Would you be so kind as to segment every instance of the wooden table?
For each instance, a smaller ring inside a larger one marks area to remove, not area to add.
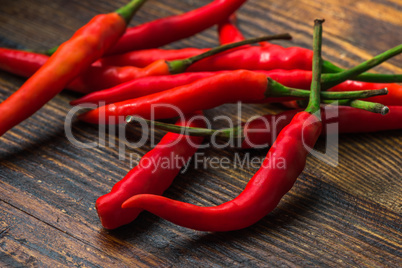
[[[33,116],[1,137],[0,202],[0,267],[49,267],[68,266],[91,267],[165,266],[205,267],[236,266],[361,266],[396,267],[402,263],[402,237],[401,233],[402,191],[402,132],[398,130],[367,134],[340,135],[339,148],[339,163],[335,166],[310,156],[306,167],[293,188],[283,199],[276,209],[256,224],[244,230],[225,233],[205,233],[179,227],[148,213],[142,213],[133,223],[113,231],[103,230],[94,208],[95,199],[104,194],[136,164],[135,154],[142,155],[151,149],[150,145],[127,149],[124,160],[118,158],[119,149],[110,145],[109,140],[117,142],[118,138],[100,136],[97,127],[74,120],[73,133],[78,140],[86,142],[105,142],[107,146],[88,149],[77,148],[65,137],[64,124],[70,101],[78,97],[76,93],[64,91]],[[249,0],[238,13],[239,26],[247,37],[284,32],[290,32],[294,38],[293,43],[277,42],[285,46],[295,45],[308,48],[312,46],[312,26],[314,18],[325,18],[323,52],[324,58],[344,67],[350,67],[402,42],[402,4],[400,0],[317,1],[305,0],[269,1]],[[47,1],[11,0],[0,0],[0,47],[46,49],[59,44],[70,37],[72,33],[96,14],[112,11],[128,1],[62,0]],[[184,174],[180,174],[164,195],[203,206],[217,205],[233,198],[242,190],[256,169],[232,167],[225,169],[190,167]],[[149,0],[135,18],[132,24],[138,24],[164,16],[181,13],[206,4],[211,1]],[[190,38],[171,44],[166,48],[209,47],[217,45],[216,27]],[[202,157],[226,157],[234,161],[234,157],[263,157],[267,150],[245,150],[209,148],[199,151]],[[0,71],[0,91],[2,101],[20,87],[25,79]],[[243,105],[241,119],[246,120],[249,116],[281,111],[282,107],[271,105]],[[401,57],[396,57],[374,70],[385,73],[402,73]],[[237,119],[235,104],[206,111],[208,118],[223,114]],[[141,136],[139,127],[131,126],[127,131],[132,141]],[[324,137],[318,141],[317,148],[324,150],[325,142]],[[223,127],[218,121],[213,127]],[[158,139],[164,132],[157,132]]]

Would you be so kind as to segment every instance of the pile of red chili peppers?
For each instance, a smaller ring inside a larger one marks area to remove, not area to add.
[[[391,75],[366,73],[369,69],[402,52],[402,44],[348,70],[344,70],[321,58],[322,20],[315,20],[313,50],[297,47],[284,47],[266,42],[275,39],[291,39],[288,33],[246,40],[235,24],[235,12],[247,0],[215,0],[207,5],[184,14],[163,18],[126,29],[128,22],[146,0],[135,0],[112,13],[97,16],[75,33],[70,39],[59,46],[42,53],[0,48],[0,69],[28,78],[21,88],[0,104],[0,136],[29,117],[65,88],[85,94],[71,105],[95,104],[100,106],[80,115],[78,119],[95,124],[121,124],[138,117],[149,119],[173,118],[185,114],[175,125],[151,121],[155,127],[169,131],[155,148],[148,152],[134,168],[106,194],[97,199],[96,208],[102,224],[106,229],[113,229],[132,222],[144,209],[179,225],[202,231],[230,231],[250,226],[272,211],[290,189],[304,168],[307,157],[320,135],[335,134],[323,131],[330,122],[323,107],[331,100],[337,100],[339,132],[369,132],[402,128],[402,86],[395,83],[402,82],[402,74]],[[261,167],[251,179],[244,190],[235,199],[214,207],[202,207],[166,198],[161,196],[207,136],[223,138],[239,137],[241,148],[271,147]],[[276,115],[263,115],[235,128],[216,130],[206,128],[202,110],[240,101],[244,103],[281,103],[285,106],[295,108]],[[190,48],[167,50],[159,47],[193,35],[217,24],[221,47],[200,49]],[[185,159],[173,168],[164,168],[155,165],[158,159],[166,157]],[[285,159],[287,167],[283,169],[271,164],[278,158]],[[173,104],[178,110],[168,109],[158,104]]]

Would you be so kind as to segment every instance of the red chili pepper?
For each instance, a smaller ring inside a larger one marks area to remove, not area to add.
[[[137,77],[140,69],[135,67],[127,66],[109,66],[104,64],[99,61],[96,61],[72,81],[66,85],[66,88],[78,92],[87,93],[121,84],[125,82],[130,81]],[[50,57],[45,55],[31,52],[10,49],[0,48],[0,69],[25,77],[30,77],[44,65]]]
[[[205,52],[209,50],[209,48],[202,49],[196,48],[170,49],[161,49],[156,48],[152,49],[148,49],[131,51],[123,54],[119,54],[103,57],[101,60],[102,65],[111,66],[126,66],[145,67],[150,64],[156,61],[161,59],[169,61],[183,59],[195,56]]]
[[[105,104],[113,103],[141,97],[188,84],[192,83],[197,80],[213,76],[219,73],[225,73],[226,71],[220,72],[203,72],[187,73],[168,76],[146,77],[127,82],[108,89],[91,93],[81,98],[71,102],[72,105],[77,105],[85,103],[92,103],[96,104],[100,103]],[[356,91],[366,89],[375,89],[388,88],[388,95],[373,97],[378,102],[387,105],[396,105],[393,103],[398,103],[402,106],[402,87],[397,84],[388,84],[361,82],[357,82],[348,80],[335,87],[337,92]],[[283,70],[261,71],[257,70],[254,72],[262,73],[283,85],[293,88],[308,89],[311,82],[311,72],[300,70]]]
[[[96,61],[87,70],[83,70],[80,75],[66,85],[65,88],[82,93],[89,93],[93,91],[110,87],[132,80],[133,67],[102,66],[100,62]],[[49,60],[49,56],[31,52],[10,49],[0,48],[0,69],[24,77],[31,77],[36,72]],[[138,69],[134,68],[134,72]]]
[[[147,210],[176,224],[189,228],[205,231],[230,231],[247,227],[258,221],[276,207],[283,195],[289,191],[304,168],[307,155],[318,139],[322,127],[319,113],[320,97],[320,69],[321,65],[320,48],[321,40],[316,36],[320,34],[321,28],[315,26],[315,40],[314,44],[315,52],[313,73],[314,71],[314,78],[311,88],[311,97],[307,110],[297,114],[288,126],[283,129],[268,153],[261,167],[249,182],[241,194],[234,199],[221,205],[213,207],[202,207],[149,194],[133,196],[122,204],[122,208],[139,208]]]
[[[212,71],[227,70],[246,69],[253,70],[294,69],[311,70],[312,51],[304,48],[295,47],[285,48],[278,45],[271,44],[270,46],[252,46],[242,47],[238,49],[219,54],[200,61],[192,66],[186,71]],[[114,56],[107,57],[107,65],[126,66],[138,66],[142,67],[161,59],[167,59],[174,60],[177,53],[177,59],[182,59],[183,55],[192,57],[200,54],[208,49],[192,49],[176,50],[164,50],[160,49],[154,50],[144,50],[125,54],[114,60]]]
[[[218,31],[219,41],[221,45],[240,41],[245,39],[244,35],[242,33],[235,24],[237,19],[235,13],[233,13],[230,17],[218,24]],[[268,42],[260,42],[261,47],[262,46],[269,46],[272,45]]]
[[[194,73],[186,73],[174,75],[142,77],[125,83],[123,83],[111,88],[91,93],[71,102],[70,105],[79,105],[85,103],[93,103],[97,104],[101,102],[105,104],[113,103],[145,96],[167,90],[173,88],[191,83],[197,80],[217,74],[213,72],[196,72]]]
[[[282,102],[288,100],[301,98],[309,96],[309,91],[305,90],[290,89],[269,78],[264,74],[245,70],[236,70],[238,71],[225,72],[201,79],[197,80],[192,83],[138,98],[110,104],[103,106],[80,115],[81,120],[91,123],[95,123],[108,124],[113,122],[116,124],[124,122],[124,118],[130,115],[134,115],[150,119],[158,119],[174,117],[180,115],[180,111],[185,114],[199,110],[210,109],[225,103],[233,103],[238,101],[247,102]],[[348,92],[337,93],[333,92],[322,92],[321,94],[326,98],[334,99],[357,98],[374,94],[386,94],[386,90],[373,91],[373,90],[359,92],[354,92],[352,96],[347,97]]]
[[[225,20],[218,24],[218,31],[219,41],[221,45],[240,41],[245,39],[245,38],[241,32],[234,24],[236,21],[236,16],[234,12],[232,15]]]
[[[319,119],[307,112],[298,113],[288,126],[282,130],[277,139],[269,151],[259,170],[251,179],[241,194],[233,200],[215,207],[202,207],[169,199],[165,197],[148,194],[135,195],[123,203],[122,208],[144,209],[174,223],[188,228],[205,231],[230,231],[247,227],[258,221],[276,207],[283,195],[289,191],[297,178],[304,168],[308,149],[313,147],[321,131],[321,124]]]
[[[121,207],[122,203],[130,197],[135,195],[148,193],[152,194],[161,195],[170,185],[181,169],[188,161],[196,151],[198,145],[202,143],[203,137],[192,137],[180,135],[172,133],[167,133],[162,139],[156,147],[143,156],[138,165],[131,170],[124,178],[113,186],[111,192],[98,198],[96,202],[96,207],[98,214],[103,226],[108,229],[113,229],[129,223],[135,219],[141,211],[135,208],[123,209]],[[205,127],[205,122],[201,118],[193,118],[189,115],[186,120],[179,120],[175,125],[185,126],[189,125],[195,127]],[[195,114],[200,117],[201,113]]]
[[[41,54],[24,51],[4,48],[0,48],[0,69],[20,76],[27,77],[31,76],[44,65],[49,58],[48,56]]]
[[[213,76],[198,80],[190,84],[135,99],[107,105],[90,111],[81,115],[80,119],[87,122],[94,123],[102,122],[107,124],[111,118],[117,119],[116,123],[123,122],[125,117],[131,115],[139,116],[150,119],[153,111],[156,118],[171,118],[179,115],[177,110],[164,106],[160,106],[152,111],[155,106],[155,104],[169,104],[179,108],[185,114],[199,110],[209,109],[228,102],[234,102],[247,100],[251,101],[265,99],[264,93],[267,91],[268,81],[265,75],[247,71],[234,71],[229,73],[219,74]],[[251,89],[245,92],[244,88]]]
[[[172,16],[160,19],[134,27],[128,29],[124,35],[112,49],[108,51],[108,54],[115,54],[127,52],[133,50],[147,49],[159,47],[184,38],[191,36],[208,28],[220,22],[222,19],[227,17],[238,9],[247,0],[216,0],[211,3],[198,9],[176,16]]]
[[[115,12],[96,16],[86,25],[80,29],[73,35],[71,39],[61,45],[60,47],[48,61],[16,92],[0,104],[0,113],[2,117],[0,121],[0,135],[4,134],[8,130],[33,114],[63,89],[65,85],[89,67],[92,63],[103,55],[105,51],[113,45],[120,37],[124,33],[127,23],[135,12],[146,0],[135,0]]]
[[[221,71],[219,72],[201,72],[187,73],[165,76],[153,76],[140,78],[123,83],[111,88],[91,93],[81,98],[71,102],[72,105],[78,105],[84,103],[94,103],[96,104],[102,102],[105,104],[124,101],[130,99],[141,97],[188,84],[200,79],[210,77],[219,74],[224,73],[229,71]],[[283,70],[279,70],[263,71],[257,70],[254,72],[262,73],[276,81],[286,86],[295,88],[308,89],[311,82],[311,71],[291,70],[292,71]]]
[[[253,70],[292,69],[311,70],[312,54],[311,50],[297,47],[284,48],[278,45],[272,45],[270,46],[252,46],[235,50],[205,59],[195,64],[188,69],[189,72],[196,71],[208,71],[229,70],[244,69]]]

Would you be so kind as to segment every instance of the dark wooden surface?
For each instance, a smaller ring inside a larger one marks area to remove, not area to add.
[[[148,213],[142,213],[135,222],[117,230],[107,231],[102,228],[94,208],[95,198],[106,193],[130,170],[130,154],[143,155],[151,147],[132,148],[127,151],[125,160],[118,159],[118,149],[109,146],[86,149],[77,148],[69,142],[64,133],[64,122],[66,114],[71,108],[68,103],[79,95],[69,92],[63,92],[33,116],[0,138],[0,267],[47,267],[70,266],[84,267],[177,266],[196,267],[243,266],[341,266],[396,267],[402,263],[401,230],[402,194],[402,132],[398,130],[369,134],[340,135],[339,164],[335,167],[310,156],[306,167],[293,188],[274,211],[252,227],[239,231],[224,233],[207,233],[181,228]],[[250,0],[241,8],[238,17],[240,27],[247,37],[289,31],[294,37],[293,44],[311,49],[313,18],[325,18],[323,49],[324,58],[344,67],[349,67],[402,42],[402,2],[398,0],[365,0],[319,1],[305,0],[271,1]],[[0,47],[43,49],[52,47],[69,38],[73,32],[96,14],[114,10],[127,1],[63,0],[0,0]],[[219,204],[235,197],[243,188],[256,169],[237,168],[196,170],[190,167],[186,174],[180,174],[165,195],[169,197],[205,206]],[[133,24],[187,11],[205,4],[210,1],[149,0],[135,18]],[[216,28],[212,28],[196,36],[167,46],[169,48],[179,48],[188,46],[209,47],[217,44]],[[206,157],[232,157],[236,154],[241,156],[263,157],[267,150],[211,149],[199,151]],[[22,78],[0,71],[0,95],[2,101],[25,82]],[[72,133],[82,141],[105,141],[98,138],[98,128],[75,121]],[[250,116],[280,110],[280,106],[246,105],[243,109],[242,120]],[[397,57],[374,70],[386,73],[402,73],[401,57]],[[235,118],[236,105],[225,105],[205,112],[208,117],[227,114]],[[139,129],[131,126],[127,132],[133,141],[140,136]],[[323,148],[326,140],[321,139],[316,147]]]

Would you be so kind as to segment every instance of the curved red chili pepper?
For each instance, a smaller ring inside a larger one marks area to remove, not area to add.
[[[29,79],[24,83],[20,89],[0,104],[0,112],[1,116],[0,125],[0,135],[4,134],[8,130],[33,114],[63,89],[65,85],[89,67],[92,63],[103,55],[106,50],[116,43],[120,36],[124,33],[127,23],[131,18],[134,13],[146,0],[138,0],[131,2],[123,8],[112,13],[95,16],[90,22],[78,30],[67,42],[63,43],[50,59]]]
[[[218,31],[219,41],[221,45],[240,41],[245,39],[244,35],[242,33],[238,28],[236,25],[236,22],[237,18],[235,13],[233,13],[230,17],[218,24]],[[260,42],[259,44],[262,46],[269,46],[272,45],[268,42]]]
[[[240,41],[245,39],[245,38],[241,32],[234,24],[236,20],[236,16],[234,12],[232,15],[225,20],[218,24],[218,29],[219,43],[222,45]]]
[[[202,207],[169,199],[165,197],[147,194],[134,196],[123,203],[122,208],[131,208],[144,209],[158,216],[184,227],[205,231],[230,231],[247,227],[255,223],[275,208],[284,194],[290,190],[298,176],[303,171],[308,152],[314,145],[320,134],[321,124],[318,118],[306,112],[300,112],[293,119],[290,124],[283,129],[269,151],[261,167],[251,179],[240,195],[230,201],[215,207]]]
[[[307,155],[318,139],[322,127],[320,115],[320,106],[321,44],[322,20],[316,20],[314,32],[314,63],[313,67],[314,79],[311,85],[311,95],[307,109],[295,115],[290,124],[281,131],[277,139],[270,149],[260,168],[247,184],[245,189],[234,199],[221,205],[213,207],[202,207],[149,194],[133,196],[122,204],[122,208],[139,208],[147,210],[176,224],[189,228],[205,231],[230,231],[247,227],[255,223],[275,208],[284,194],[290,190],[297,178],[304,169]]]
[[[180,15],[167,17],[156,20],[134,27],[129,28],[114,47],[108,51],[108,54],[115,54],[127,52],[133,50],[146,49],[159,47],[184,38],[191,36],[208,28],[220,22],[220,20],[229,16],[239,8],[247,0],[214,0],[213,2],[200,8]]]
[[[206,231],[230,231],[247,227],[255,223],[276,207],[283,195],[289,191],[304,168],[307,155],[316,142],[321,131],[320,105],[321,69],[322,64],[321,57],[321,25],[324,20],[315,20],[314,37],[314,51],[313,80],[311,86],[311,96],[306,110],[296,114],[290,123],[279,134],[277,139],[269,151],[261,167],[249,182],[241,194],[231,201],[215,207],[202,207],[169,199],[164,197],[147,194],[134,196],[123,203],[122,208],[138,208],[146,210],[179,225],[189,228]]]
[[[151,119],[151,115],[156,119],[175,117],[179,115],[177,110],[172,108],[172,106],[177,107],[184,114],[194,111],[208,109],[227,103],[233,103],[239,101],[247,101],[251,102],[266,99],[266,93],[269,92],[267,76],[263,74],[244,70],[235,71],[219,74],[213,76],[198,80],[193,83],[139,98],[106,105],[90,111],[81,115],[79,119],[91,123],[111,123],[110,119],[113,118],[115,123],[123,123],[125,117],[131,115],[141,116],[147,119]],[[276,102],[287,100],[294,98],[272,98],[271,100]]]
[[[203,137],[192,137],[171,133],[167,133],[158,144],[156,147],[143,156],[138,165],[131,170],[123,179],[114,185],[110,193],[104,195],[98,198],[96,202],[96,208],[100,219],[103,226],[108,229],[113,229],[129,223],[135,219],[142,210],[134,208],[124,209],[121,208],[122,203],[130,197],[139,194],[144,194],[146,193],[160,195],[168,188],[181,169],[188,161],[196,151],[198,145],[202,143]],[[187,120],[179,120],[175,125],[201,127],[205,127],[205,122],[200,118],[193,120],[191,115],[187,115]],[[169,161],[169,168],[164,167],[161,161]],[[203,114],[199,113],[195,115],[201,116]]]

